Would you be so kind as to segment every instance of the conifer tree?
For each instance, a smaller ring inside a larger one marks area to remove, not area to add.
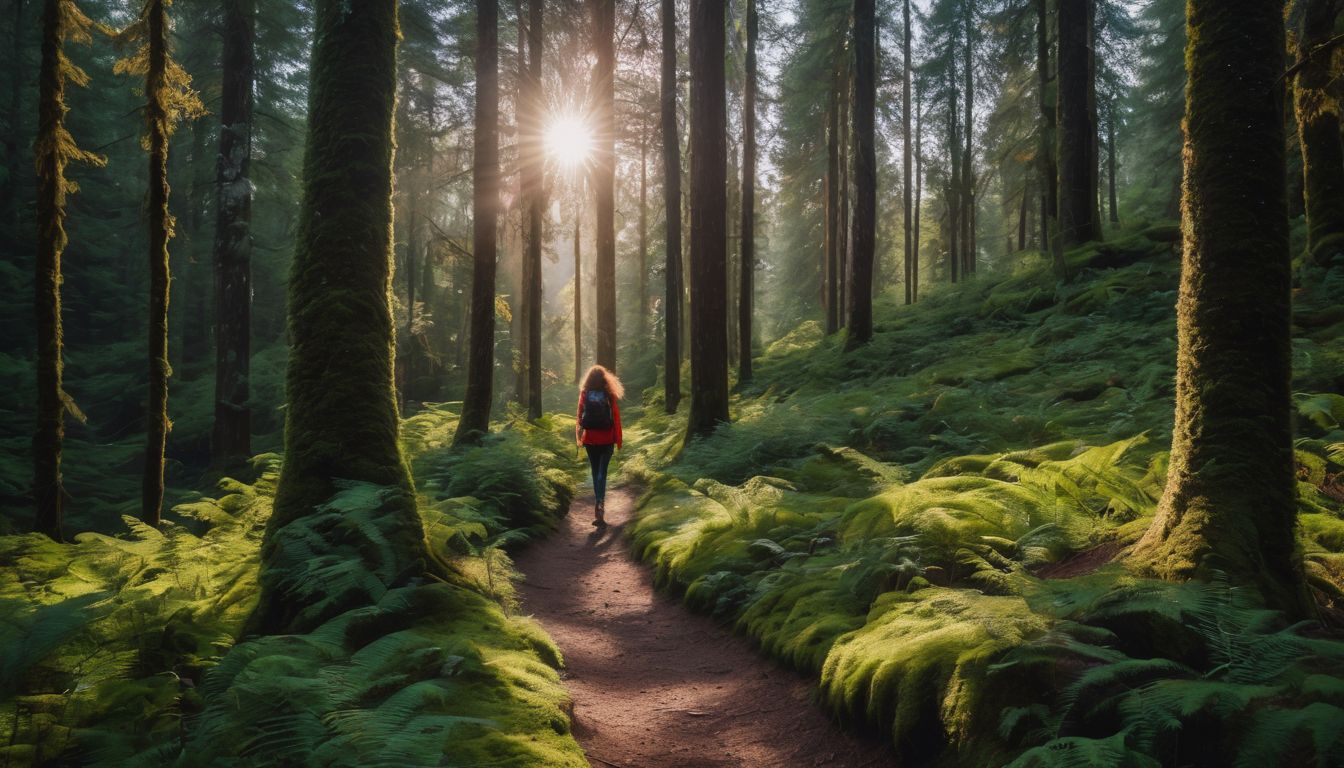
[[[310,107],[298,235],[290,276],[289,323],[291,342],[286,384],[287,410],[284,463],[262,551],[261,598],[251,626],[268,632],[306,631],[358,599],[356,590],[319,602],[305,596],[326,587],[305,582],[303,563],[293,562],[296,540],[308,548],[339,547],[358,534],[370,539],[368,573],[386,589],[425,569],[427,554],[408,467],[398,444],[399,419],[394,380],[394,330],[391,303],[393,209],[392,202],[393,137],[398,29],[397,0],[319,0],[310,75]],[[325,512],[322,506],[348,482],[361,482],[384,488],[374,535],[310,527]],[[325,540],[314,544],[312,533],[320,531]]]
[[[1187,5],[1189,78],[1185,124],[1184,243],[1178,313],[1176,413],[1167,486],[1151,526],[1129,555],[1141,571],[1167,578],[1209,578],[1217,573],[1257,588],[1269,604],[1300,616],[1310,610],[1296,538],[1296,489],[1291,420],[1291,273],[1286,205],[1282,2],[1189,1]]]
[[[251,218],[252,184],[250,173],[252,134],[255,5],[253,0],[226,0],[223,7],[223,54],[219,149],[216,162],[215,299],[216,374],[214,420],[211,445],[212,462],[218,467],[226,467],[250,457],[251,416],[249,401],[251,280]]]
[[[680,141],[677,122],[676,41],[675,0],[660,0],[661,41],[660,84],[660,126],[662,138],[663,179],[665,224],[664,371],[664,397],[666,413],[675,413],[680,401],[681,331],[682,323],[681,314],[683,294],[681,249],[682,245]]]
[[[146,135],[143,143],[149,152],[148,191],[150,297],[149,301],[148,364],[149,397],[146,418],[146,445],[142,482],[142,520],[156,526],[161,518],[164,493],[164,455],[171,422],[168,416],[168,386],[171,370],[168,358],[169,264],[169,242],[174,234],[174,220],[169,209],[168,156],[171,137],[181,119],[195,119],[205,111],[192,86],[190,75],[171,57],[169,49],[169,21],[167,10],[172,0],[145,0],[138,20],[120,34],[121,40],[139,44],[134,54],[115,63],[115,73],[144,76]]]
[[[495,314],[496,242],[499,211],[498,92],[498,0],[477,0],[475,68],[476,84],[474,117],[473,204],[473,260],[470,331],[466,394],[453,443],[461,445],[475,442],[488,432],[493,390]]]
[[[615,369],[617,348],[615,238],[615,178],[616,168],[615,145],[616,126],[615,117],[615,0],[592,0],[594,47],[596,55],[595,88],[597,119],[593,176],[596,195],[596,362],[610,369]]]
[[[529,419],[539,419],[542,414],[542,339],[542,266],[543,214],[542,98],[543,0],[528,0],[528,20],[527,31],[528,67],[524,81],[526,88],[520,105],[523,148],[522,157],[523,189],[527,216],[526,269],[527,277],[523,302],[526,306],[527,359],[526,406]]]
[[[752,354],[755,256],[756,110],[756,52],[758,33],[757,0],[747,0],[743,104],[743,144],[740,241],[741,247],[739,294],[738,346],[739,350],[738,379],[740,383],[752,379]]]
[[[82,85],[88,84],[88,76],[64,55],[64,41],[90,42],[92,22],[81,12],[73,0],[43,0],[42,49],[39,77],[38,132],[34,147],[37,171],[37,242],[34,289],[36,332],[37,429],[33,439],[34,467],[35,530],[61,541],[65,490],[62,483],[62,456],[65,412],[82,417],[63,388],[63,344],[61,290],[62,279],[61,258],[67,239],[64,227],[66,196],[78,188],[64,176],[70,161],[102,166],[104,158],[78,148],[65,125],[65,87],[67,82]]]
[[[1341,143],[1340,105],[1336,93],[1331,91],[1338,72],[1332,69],[1332,50],[1329,45],[1340,9],[1337,0],[1294,0],[1289,10],[1289,47],[1296,60],[1292,85],[1298,134],[1302,157],[1309,254],[1315,262],[1326,266],[1334,256],[1344,252],[1344,147]]]
[[[1095,68],[1091,50],[1094,0],[1060,0],[1057,13],[1058,35],[1057,105],[1058,218],[1059,236],[1056,251],[1069,249],[1086,242],[1101,239],[1100,223],[1097,219],[1098,195],[1096,168],[1097,127],[1093,91]]]
[[[902,149],[903,187],[902,192],[904,247],[904,272],[905,304],[912,304],[915,299],[915,287],[916,247],[913,234],[913,190],[915,183],[913,174],[912,95],[912,49],[913,41],[910,0],[904,0],[903,5],[902,133]]]
[[[691,237],[690,242],[691,299],[690,304],[691,402],[688,423],[688,436],[707,436],[728,418],[727,274],[726,270],[727,174],[725,79],[725,0],[690,0],[691,149],[690,186]]]
[[[850,274],[847,307],[848,347],[852,348],[870,341],[873,333],[872,300],[877,211],[877,165],[875,145],[875,115],[877,70],[875,52],[875,0],[855,0],[853,25],[855,81],[852,118],[855,148],[855,207],[852,228],[853,249],[849,266]]]

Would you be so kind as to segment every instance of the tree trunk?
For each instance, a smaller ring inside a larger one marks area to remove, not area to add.
[[[1290,50],[1299,64],[1293,83],[1294,104],[1303,164],[1304,190],[1308,237],[1308,252],[1315,263],[1326,267],[1336,255],[1344,251],[1344,148],[1341,144],[1340,127],[1340,108],[1332,89],[1331,54],[1318,48],[1332,36],[1337,9],[1335,0],[1295,0],[1292,15],[1297,22],[1290,31]]]
[[[61,469],[65,410],[73,407],[63,389],[62,286],[61,257],[68,238],[64,229],[66,195],[71,190],[64,173],[70,160],[102,165],[102,158],[77,149],[63,121],[67,110],[64,99],[66,79],[82,82],[85,75],[65,58],[62,45],[68,37],[87,40],[91,24],[73,4],[61,0],[43,0],[41,59],[39,75],[38,132],[34,146],[37,170],[37,243],[35,263],[34,300],[36,343],[37,426],[33,438],[35,519],[34,530],[58,541],[62,540],[64,492]],[[15,41],[15,53],[19,53],[19,41]]]
[[[1117,177],[1118,163],[1116,141],[1116,115],[1115,106],[1112,102],[1108,107],[1107,134],[1107,170],[1108,182],[1109,216],[1110,222],[1118,224],[1120,220],[1118,213]],[[1344,172],[1344,166],[1340,169]]]
[[[725,0],[690,0],[691,137],[690,201],[691,219],[690,263],[691,267],[691,403],[688,424],[689,437],[706,436],[729,419],[728,402],[726,231],[727,201],[726,195],[725,12]]]
[[[669,414],[675,413],[680,401],[682,274],[681,244],[682,240],[680,150],[676,104],[676,31],[675,0],[661,0],[662,46],[660,76],[660,119],[662,139],[665,221],[664,376],[665,411]]]
[[[1030,190],[1024,179],[1024,184],[1018,214],[1017,243],[1016,250],[1020,252],[1026,250],[1027,234],[1028,229],[1027,225],[1029,206]]]
[[[1034,0],[1037,16],[1037,65],[1038,99],[1040,114],[1040,142],[1038,148],[1038,175],[1041,186],[1040,242],[1042,250],[1051,250],[1054,255],[1054,267],[1057,274],[1062,275],[1067,271],[1062,252],[1053,250],[1053,243],[1058,233],[1058,223],[1056,219],[1058,207],[1058,172],[1055,150],[1057,128],[1055,104],[1056,99],[1051,87],[1051,55],[1048,4],[1048,0]]]
[[[919,299],[920,239],[920,220],[922,209],[923,169],[922,144],[922,121],[923,113],[916,94],[915,103],[915,196],[913,208],[913,223],[912,265],[912,276],[911,281],[913,302],[918,303]]]
[[[871,340],[873,333],[872,299],[876,227],[877,175],[875,141],[875,111],[877,70],[875,52],[875,0],[854,0],[855,85],[852,116],[855,150],[855,207],[852,234],[853,250],[850,261],[847,347],[852,349]]]
[[[828,96],[826,139],[827,149],[827,169],[824,183],[825,189],[824,207],[825,223],[824,248],[824,269],[823,273],[824,291],[823,302],[825,313],[825,330],[827,335],[835,333],[839,326],[839,314],[837,282],[838,278],[839,222],[838,205],[840,160],[838,138],[840,121],[838,109],[840,80],[838,67],[833,75],[831,92]]]
[[[847,283],[850,241],[849,237],[850,215],[850,177],[849,120],[851,79],[848,61],[842,58],[842,76],[838,112],[839,130],[838,153],[839,163],[838,167],[839,179],[838,189],[839,201],[839,215],[836,228],[837,243],[836,256],[836,271],[837,277],[836,306],[837,328],[845,327],[847,316]]]
[[[1176,417],[1166,489],[1152,525],[1130,554],[1130,562],[1143,572],[1174,579],[1219,577],[1257,588],[1269,604],[1298,616],[1311,612],[1295,535],[1296,488],[1291,421],[1291,273],[1285,179],[1282,2],[1229,3],[1224,0],[1189,0],[1187,58],[1189,73],[1185,125],[1184,248],[1178,314]]]
[[[610,369],[616,369],[617,341],[616,281],[614,220],[615,197],[615,140],[616,130],[614,104],[615,60],[615,0],[593,0],[593,22],[597,80],[595,88],[597,114],[595,164],[596,214],[596,306],[597,333],[596,362]]]
[[[738,375],[739,385],[752,379],[752,354],[755,254],[755,237],[756,113],[757,62],[756,55],[758,31],[757,0],[747,0],[745,74],[743,101],[743,142],[741,220],[741,245],[738,316]]]
[[[962,272],[965,277],[974,274],[976,257],[975,232],[975,176],[973,163],[974,109],[974,87],[973,8],[968,2],[964,7],[964,92],[964,146],[962,157]]]
[[[528,70],[526,79],[527,89],[522,105],[525,109],[523,170],[524,196],[528,221],[527,230],[526,258],[528,278],[524,302],[528,306],[527,325],[527,411],[529,419],[536,420],[542,416],[542,250],[544,231],[543,219],[542,92],[542,66],[544,13],[542,0],[528,0]]]
[[[1071,249],[1087,242],[1101,239],[1100,224],[1096,217],[1098,194],[1096,182],[1096,154],[1097,130],[1094,107],[1090,95],[1094,74],[1090,43],[1093,0],[1060,0],[1058,8],[1059,48],[1057,108],[1058,119],[1057,154],[1059,166],[1058,212],[1059,242],[1055,251]]]
[[[148,0],[145,17],[148,40],[148,65],[146,81],[149,163],[148,193],[150,294],[149,299],[148,371],[149,391],[146,428],[147,436],[142,487],[142,520],[151,525],[159,525],[164,494],[164,453],[170,424],[167,411],[169,369],[168,356],[169,242],[172,232],[168,207],[169,197],[167,170],[170,120],[165,78],[167,70],[167,24],[165,0]]]
[[[911,304],[915,301],[914,270],[913,212],[912,201],[914,181],[913,174],[911,113],[912,105],[912,36],[910,0],[903,0],[903,35],[904,41],[903,60],[902,113],[903,147],[903,177],[904,183],[902,193],[904,245],[905,304]]]
[[[473,261],[470,332],[466,392],[454,444],[474,444],[488,431],[493,394],[495,314],[496,249],[499,214],[498,91],[498,15],[497,0],[477,0],[475,68],[476,86],[474,117],[473,208]]]
[[[211,454],[215,467],[233,467],[251,456],[249,388],[250,367],[251,237],[251,199],[250,162],[252,132],[255,0],[227,0],[224,7],[224,22],[220,135],[216,171],[216,225],[214,247],[214,267],[216,372]]]
[[[581,383],[585,372],[583,357],[582,293],[582,282],[581,231],[582,208],[578,208],[575,215],[573,244],[574,270],[573,320],[574,328],[574,380],[576,384]],[[582,191],[580,190],[579,195],[581,200]]]
[[[646,124],[641,124],[640,147],[639,213],[638,218],[638,259],[637,344],[642,353],[647,343],[649,331],[648,326],[648,268],[647,193],[648,181],[647,176],[648,132]]]
[[[956,83],[955,66],[950,64],[948,75],[948,91],[950,95],[950,102],[948,110],[948,136],[947,153],[951,169],[949,176],[950,184],[946,194],[948,214],[948,244],[947,259],[951,283],[955,283],[959,280],[961,261],[960,239],[962,230],[961,219],[963,212],[961,208],[962,198],[961,189],[963,181],[961,177],[962,164],[958,157],[961,145],[959,126],[959,91]]]
[[[0,189],[0,210],[10,217],[9,222],[16,234],[22,225],[18,201],[19,180],[23,174],[20,144],[21,138],[24,134],[23,123],[23,91],[28,85],[25,75],[23,51],[27,41],[24,26],[26,7],[26,0],[12,0],[12,23],[10,83],[9,128],[4,139],[7,162],[7,181]],[[44,28],[44,44],[46,32]]]

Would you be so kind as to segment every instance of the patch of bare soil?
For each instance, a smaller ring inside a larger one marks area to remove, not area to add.
[[[607,493],[607,528],[592,527],[592,495],[580,498],[555,535],[522,551],[516,563],[527,579],[520,587],[524,611],[533,614],[559,644],[567,664],[563,677],[574,701],[574,732],[593,766],[604,768],[800,768],[810,766],[854,768],[895,765],[892,751],[883,744],[844,731],[810,700],[810,681],[758,654],[747,641],[707,617],[690,613],[675,598],[655,592],[648,570],[631,558],[622,534],[635,503],[629,491],[613,489]]]

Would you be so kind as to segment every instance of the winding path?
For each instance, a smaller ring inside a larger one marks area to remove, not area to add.
[[[559,644],[567,664],[563,677],[574,701],[574,733],[597,768],[799,768],[815,766],[854,768],[895,764],[889,749],[843,731],[811,702],[809,681],[757,654],[746,641],[707,617],[689,613],[676,599],[654,591],[648,571],[630,557],[622,533],[635,504],[629,491],[614,489],[608,493],[608,528],[591,526],[592,494],[578,499],[555,535],[520,552],[516,564],[527,578],[520,587],[524,611],[533,614]]]

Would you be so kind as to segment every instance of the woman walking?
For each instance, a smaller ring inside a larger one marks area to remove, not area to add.
[[[576,423],[576,441],[585,447],[590,464],[596,500],[594,526],[605,526],[604,505],[608,465],[615,449],[622,445],[622,436],[619,403],[624,394],[622,384],[615,375],[600,365],[594,365],[587,371],[580,390]]]

